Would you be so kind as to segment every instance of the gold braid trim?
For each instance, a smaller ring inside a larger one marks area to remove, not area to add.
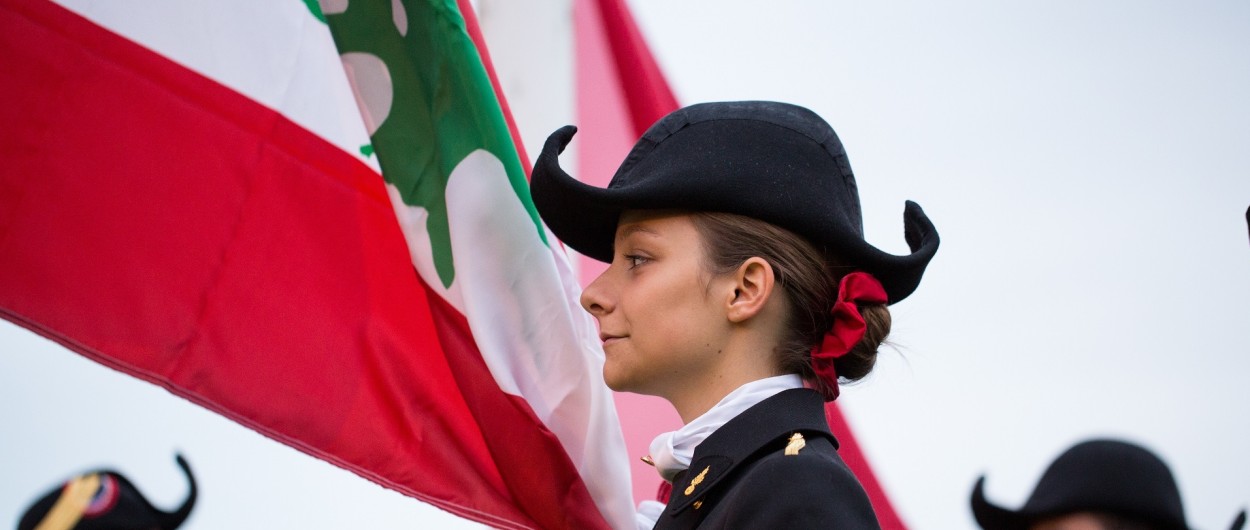
[[[35,528],[35,530],[68,530],[74,527],[81,518],[100,486],[100,475],[94,474],[76,477],[68,482],[61,494],[48,513]]]

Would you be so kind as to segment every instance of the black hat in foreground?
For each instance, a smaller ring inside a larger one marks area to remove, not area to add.
[[[176,455],[176,461],[186,476],[189,484],[189,494],[180,507],[172,512],[166,512],[153,506],[125,476],[110,470],[99,470],[77,476],[45,495],[28,508],[19,521],[18,530],[45,529],[110,530],[172,530],[180,526],[189,516],[197,497],[196,483],[188,464],[181,455]]]
[[[971,497],[972,510],[979,525],[986,530],[1027,530],[1030,525],[1046,518],[1079,512],[1100,512],[1146,523],[1161,530],[1187,530],[1180,494],[1172,473],[1164,462],[1149,450],[1134,444],[1113,440],[1093,440],[1077,444],[1060,455],[1046,470],[1024,506],[1015,511],[995,505],[985,498],[983,489],[985,476],[978,479]]]
[[[883,252],[865,241],[857,185],[842,144],[833,129],[815,113],[803,107],[774,102],[751,101],[696,104],[673,112],[651,126],[629,153],[606,189],[586,185],[569,176],[559,165],[558,157],[577,130],[569,125],[552,133],[537,159],[530,183],[534,204],[549,228],[566,244],[585,255],[603,262],[612,261],[615,232],[620,214],[626,210],[668,209],[730,213],[756,218],[795,232],[849,265],[874,275],[884,286],[891,304],[912,294],[940,242],[936,230],[917,203],[906,202],[904,235],[912,254],[899,256]]]

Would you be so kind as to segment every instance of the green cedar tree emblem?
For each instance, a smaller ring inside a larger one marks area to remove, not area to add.
[[[490,82],[454,0],[403,0],[403,12],[397,17],[390,0],[351,0],[345,12],[325,15],[340,54],[361,53],[379,58],[387,75],[372,78],[391,82],[389,110],[374,123],[369,149],[362,145],[361,152],[368,157],[370,150],[376,155],[386,181],[394,185],[407,205],[423,207],[428,213],[427,224],[435,268],[444,287],[449,287],[455,276],[445,195],[448,179],[455,166],[474,150],[485,149],[501,161],[516,195],[520,198],[542,240],[546,242],[529,195],[528,184]]]

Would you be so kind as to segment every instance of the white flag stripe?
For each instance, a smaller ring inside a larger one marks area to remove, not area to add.
[[[579,308],[579,290],[561,253],[544,245],[508,182],[503,164],[492,154],[478,149],[461,161],[451,173],[446,194],[452,249],[456,265],[455,281],[444,291],[431,264],[425,212],[419,207],[396,207],[419,271],[424,280],[468,319],[474,340],[494,378],[504,392],[524,398],[537,416],[559,439],[607,521],[615,528],[631,527],[633,514],[628,459],[610,391],[601,380],[603,356],[592,320]]]
[[[105,2],[86,0],[55,0],[58,4],[187,68],[226,86],[275,111],[343,150],[363,160],[376,171],[376,157],[362,156],[361,147],[370,141],[327,25],[316,19],[304,3],[299,1],[259,2],[247,0],[182,0],[175,2],[144,0],[112,0]]]

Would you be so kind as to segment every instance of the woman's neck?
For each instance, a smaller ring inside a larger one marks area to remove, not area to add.
[[[782,374],[763,377],[743,383],[719,396],[716,401],[706,405],[696,414],[690,416],[682,415],[683,424],[689,425],[694,421],[704,416],[714,409],[729,401],[740,401],[744,395],[757,394],[765,388],[772,388],[766,395],[771,395],[784,388],[800,388],[803,384],[802,379],[795,374]]]
[[[757,349],[751,356],[736,359],[732,354],[726,355],[724,362],[706,371],[700,380],[688,380],[680,388],[672,389],[663,397],[672,404],[685,424],[705,413],[733,391],[748,383],[782,374],[772,362],[758,362],[762,359],[771,360],[769,356],[761,355]]]
[[[783,374],[778,365],[778,350],[784,319],[784,312],[773,308],[770,312],[732,325],[715,358],[696,376],[687,375],[677,388],[669,388],[663,397],[673,405],[685,424],[703,414],[731,392],[747,383]],[[777,300],[769,300],[772,307],[784,302]]]

